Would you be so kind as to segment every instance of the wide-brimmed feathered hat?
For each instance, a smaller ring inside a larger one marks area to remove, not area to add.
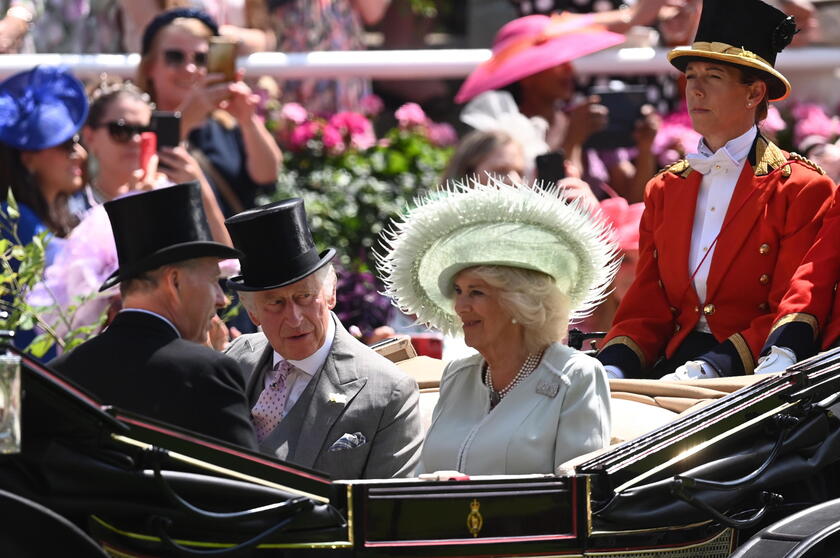
[[[464,103],[482,92],[500,88],[545,70],[621,43],[625,40],[624,35],[607,31],[603,25],[596,24],[592,16],[566,13],[560,16],[532,15],[519,18],[508,23],[499,30],[494,39],[491,58],[479,65],[467,78],[455,97],[456,103]]]
[[[461,333],[461,323],[453,309],[453,284],[455,276],[464,269],[482,265],[497,265],[538,271],[551,276],[562,293],[570,299],[571,319],[584,318],[601,302],[618,266],[615,243],[609,240],[608,226],[592,217],[576,203],[564,199],[562,189],[518,184],[513,185],[491,178],[489,184],[474,182],[451,182],[443,189],[418,200],[380,239],[385,249],[384,254],[377,254],[377,264],[388,294],[402,311],[418,316],[416,320],[452,335]]]
[[[672,65],[684,73],[688,62],[715,60],[757,70],[766,77],[768,85],[768,100],[781,101],[789,95],[791,88],[789,81],[774,68],[777,54],[789,45],[797,30],[794,18],[760,0],[704,0],[698,29],[692,46],[676,47],[667,56]]]

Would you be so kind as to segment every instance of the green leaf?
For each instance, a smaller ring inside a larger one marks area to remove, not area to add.
[[[18,205],[12,191],[10,189],[7,193],[7,213],[9,218],[15,220],[19,219],[20,215]]]
[[[35,338],[26,349],[26,351],[34,356],[34,357],[39,358],[43,357],[55,343],[54,339],[51,335],[44,333]]]

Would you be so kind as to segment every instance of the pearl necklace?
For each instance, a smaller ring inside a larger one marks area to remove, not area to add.
[[[542,352],[529,355],[518,372],[507,386],[497,392],[493,385],[491,369],[485,360],[484,367],[484,382],[490,390],[490,399],[491,409],[497,405],[504,397],[533,372],[541,361],[543,353]]]

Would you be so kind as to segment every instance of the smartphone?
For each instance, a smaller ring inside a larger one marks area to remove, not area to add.
[[[143,132],[141,135],[139,168],[145,171],[151,158],[157,151],[157,135],[153,132]]]
[[[598,95],[601,99],[600,103],[608,108],[609,112],[608,123],[606,128],[592,135],[586,142],[585,147],[589,148],[604,149],[633,146],[635,142],[633,135],[638,120],[642,114],[642,108],[648,101],[645,87],[625,85],[621,82],[613,82],[604,86],[595,86],[590,89],[589,95]]]
[[[220,82],[227,82],[234,81],[236,77],[236,65],[237,43],[226,37],[210,37],[208,57],[208,73],[219,73],[225,77]]]
[[[565,154],[561,151],[555,151],[536,156],[535,162],[537,174],[537,178],[542,184],[543,188],[550,188],[554,186],[556,182],[566,177],[565,166]]]
[[[181,132],[180,128],[181,112],[155,111],[152,115],[150,125],[150,129],[157,135],[157,144],[158,148],[165,147],[175,147],[179,145]]]

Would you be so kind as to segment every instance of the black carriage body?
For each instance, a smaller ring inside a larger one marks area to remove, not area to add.
[[[37,502],[83,527],[112,556],[182,556],[198,552],[240,550],[229,555],[250,556],[621,556],[728,556],[736,546],[739,532],[760,527],[763,521],[745,522],[743,518],[775,500],[762,495],[808,478],[821,483],[812,494],[794,493],[783,514],[835,495],[819,473],[840,460],[839,428],[829,403],[816,404],[836,391],[837,358],[808,367],[807,371],[764,380],[637,439],[618,446],[578,465],[565,476],[540,475],[484,477],[439,481],[403,480],[341,481],[131,413],[102,407],[92,396],[49,369],[25,359],[24,444],[21,454],[0,456],[0,489]]]

